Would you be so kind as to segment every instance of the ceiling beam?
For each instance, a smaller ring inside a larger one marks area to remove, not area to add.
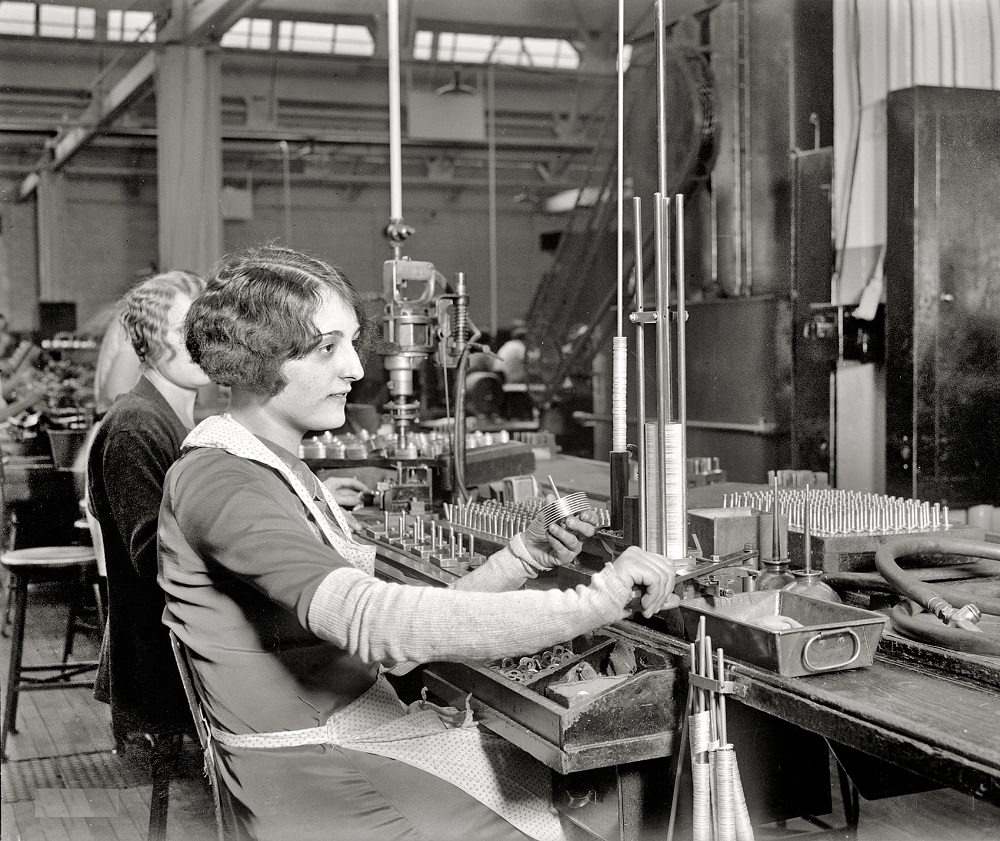
[[[145,92],[154,79],[157,65],[156,47],[141,58],[126,74],[105,93],[92,87],[93,98],[78,119],[78,126],[61,131],[48,145],[48,156],[22,182],[19,192],[21,200],[33,194],[40,180],[38,174],[43,169],[56,170],[105,126],[112,121]],[[237,20],[249,13],[261,0],[178,0],[176,7],[183,6],[183,14],[173,14],[158,34],[158,42],[198,45],[220,36]]]

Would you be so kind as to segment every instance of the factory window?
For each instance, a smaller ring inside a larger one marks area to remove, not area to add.
[[[358,25],[337,24],[336,29],[333,53],[348,55],[372,56],[374,52],[374,41],[370,32],[366,27]]]
[[[499,64],[546,68],[576,69],[579,65],[579,54],[566,39],[521,37],[465,33],[418,31],[414,43],[414,58],[421,60],[434,60],[452,62]]]
[[[154,42],[156,38],[153,13],[143,11],[126,11],[110,9],[107,15],[107,37],[109,41],[146,42]]]
[[[53,5],[48,4],[39,6],[38,33],[42,37],[94,39],[95,34],[96,11],[91,8],[81,8],[65,5]]]
[[[366,27],[357,25],[320,23],[304,21],[281,21],[279,25],[277,49],[286,51],[328,53],[347,55],[372,56],[374,52],[374,40]]]
[[[249,49],[270,49],[272,27],[272,21],[268,19],[248,18],[241,18],[219,39],[222,47]]]
[[[24,2],[0,2],[0,33],[10,35],[35,35],[35,27],[36,7],[34,3]]]

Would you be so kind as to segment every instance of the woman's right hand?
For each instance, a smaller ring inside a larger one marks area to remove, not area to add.
[[[642,615],[648,618],[666,608],[674,607],[679,602],[679,598],[671,592],[674,585],[675,574],[672,562],[664,556],[646,551],[633,545],[625,550],[613,563],[613,567],[619,575],[628,580],[632,588],[637,588],[643,593],[641,599]]]

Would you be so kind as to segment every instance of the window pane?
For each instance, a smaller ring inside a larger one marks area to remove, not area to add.
[[[336,28],[334,46],[334,52],[338,54],[366,56],[372,56],[374,52],[374,41],[368,29],[360,25],[338,24]]]
[[[291,50],[302,52],[328,53],[332,51],[334,32],[334,24],[319,23],[304,21],[296,21],[293,32]]]
[[[155,28],[152,24],[153,14],[149,12],[134,11],[109,10],[107,19],[108,33],[108,40],[154,42],[156,35]]]
[[[290,21],[280,21],[279,25],[277,45],[277,49],[286,51],[291,49],[292,39],[294,32],[294,22]]]
[[[467,33],[461,33],[456,36],[455,45],[452,56],[447,59],[462,62],[475,62],[484,63],[493,46],[493,37],[489,35],[483,35]]]
[[[502,64],[517,65],[521,60],[522,47],[521,44],[521,39],[516,37],[507,36],[500,39],[493,50],[492,63]]]
[[[220,39],[220,44],[224,47],[248,49],[268,49],[270,45],[271,21],[267,19],[240,18]]]
[[[39,6],[39,27],[38,34],[44,37],[73,38],[75,34],[75,7],[62,5],[46,5]]]
[[[433,42],[433,33],[426,31],[418,31],[414,40],[414,46],[413,50],[414,58],[418,60],[429,60],[431,57],[431,50]]]
[[[96,12],[93,8],[79,7],[77,10],[76,37],[83,39],[94,39],[96,34]]]
[[[35,35],[35,14],[36,8],[34,3],[22,2],[0,2],[0,33],[14,35]]]
[[[527,37],[523,39],[525,49],[530,57],[530,62],[533,66],[548,67],[576,68],[579,64],[579,56],[566,41],[559,39],[548,39]]]
[[[248,46],[253,49],[269,49],[271,40],[272,22],[267,19],[251,19],[251,25]]]
[[[436,32],[437,55],[431,55],[436,33],[428,31],[418,31],[414,43],[414,58],[421,60],[436,59],[443,62],[486,63],[553,68],[575,69],[579,67],[579,55],[569,42],[563,39],[527,38],[470,33]]]
[[[239,48],[246,48],[249,39],[250,25],[250,20],[246,18],[241,18],[234,24],[229,29],[220,39],[220,45],[224,47]]]

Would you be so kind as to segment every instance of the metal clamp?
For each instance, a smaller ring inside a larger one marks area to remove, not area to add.
[[[741,699],[746,697],[747,691],[747,687],[732,680],[718,680],[705,677],[691,671],[689,678],[689,685],[715,693],[734,696]]]

